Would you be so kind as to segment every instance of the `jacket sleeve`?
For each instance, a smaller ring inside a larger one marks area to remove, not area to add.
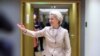
[[[26,32],[23,32],[25,35],[33,37],[39,37],[44,36],[45,31],[45,27],[44,29],[37,31],[33,31],[26,29]]]
[[[65,40],[64,38],[65,42],[64,40],[65,44],[65,56],[71,56],[71,48],[69,36],[67,29],[65,32]]]

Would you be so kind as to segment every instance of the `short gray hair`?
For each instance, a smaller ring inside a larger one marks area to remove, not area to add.
[[[49,15],[53,15],[57,17],[57,18],[60,22],[60,26],[62,23],[63,19],[63,15],[61,14],[62,13],[56,10],[51,10],[53,11],[50,11]]]

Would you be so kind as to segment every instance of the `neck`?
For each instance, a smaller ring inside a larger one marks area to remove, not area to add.
[[[55,29],[57,29],[61,26],[57,25],[52,27]]]

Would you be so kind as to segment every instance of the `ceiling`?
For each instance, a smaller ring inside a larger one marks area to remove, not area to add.
[[[67,9],[72,5],[68,4],[33,4],[32,6],[35,8],[53,8],[55,5],[57,9]]]
[[[60,10],[61,13],[66,14],[68,12],[68,8],[72,7],[71,6],[70,4],[33,4],[32,7],[35,8],[39,8],[40,14],[48,14],[49,12],[49,10],[56,9],[56,10]],[[41,11],[41,9],[42,9],[42,10]]]

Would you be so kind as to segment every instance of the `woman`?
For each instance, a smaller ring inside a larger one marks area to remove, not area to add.
[[[71,56],[71,48],[70,44],[69,35],[67,30],[61,27],[62,21],[63,21],[63,17],[61,13],[58,11],[54,10],[50,12],[49,15],[49,21],[51,26],[45,27],[44,29],[37,31],[33,31],[29,30],[24,27],[22,26],[24,25],[17,24],[19,28],[23,31],[24,34],[30,36],[35,37],[39,37],[44,36],[46,40],[46,45],[44,50],[42,54],[44,56]]]

